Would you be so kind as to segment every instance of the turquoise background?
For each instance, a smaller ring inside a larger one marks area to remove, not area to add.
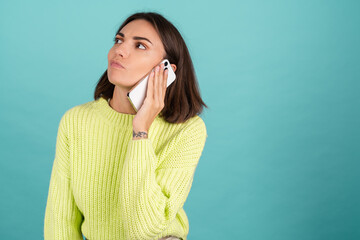
[[[125,18],[136,11],[155,11],[164,15],[179,29],[187,44],[194,63],[203,99],[209,108],[201,115],[207,125],[208,138],[196,172],[192,188],[184,207],[190,222],[189,239],[304,240],[335,240],[360,239],[360,156],[359,99],[360,61],[360,1],[292,1],[286,0],[256,1],[61,1],[0,1],[0,57],[1,101],[0,176],[1,188],[0,239],[43,239],[43,222],[52,165],[54,160],[57,129],[62,115],[74,106],[91,101],[96,83],[107,67],[107,54],[112,45],[115,32]]]

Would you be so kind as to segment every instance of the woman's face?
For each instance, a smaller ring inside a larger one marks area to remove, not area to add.
[[[151,71],[154,67],[160,63],[165,56],[165,50],[159,35],[151,24],[145,20],[139,19],[130,22],[122,28],[116,36],[116,40],[113,46],[108,53],[108,68],[107,72],[109,81],[113,84],[120,86],[126,89],[131,89],[134,85]],[[115,61],[121,64],[124,68],[118,68],[111,65],[112,61]]]

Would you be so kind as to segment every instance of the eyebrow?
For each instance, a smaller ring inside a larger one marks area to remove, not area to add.
[[[153,45],[151,41],[148,39],[144,37],[134,36],[133,39],[136,40],[145,40],[149,42]],[[125,35],[123,33],[119,32],[116,34],[122,36],[120,37],[125,37]]]

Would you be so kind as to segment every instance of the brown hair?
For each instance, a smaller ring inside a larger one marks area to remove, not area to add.
[[[163,119],[170,123],[182,123],[192,117],[201,113],[204,105],[207,109],[208,108],[201,98],[197,81],[192,61],[187,47],[184,40],[175,26],[158,13],[150,12],[140,12],[132,15],[124,21],[116,33],[120,31],[125,25],[134,20],[139,19],[143,19],[152,24],[158,33],[163,44],[166,53],[166,57],[169,61],[171,63],[176,65],[176,80],[167,88],[164,101],[164,107],[159,114]],[[107,69],[100,78],[95,89],[94,98],[96,100],[100,97],[107,99],[113,96],[114,85],[108,80]]]

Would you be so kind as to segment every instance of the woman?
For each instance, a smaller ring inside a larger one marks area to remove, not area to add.
[[[207,135],[205,124],[198,115],[205,105],[200,96],[190,55],[183,39],[177,29],[160,14],[148,12],[135,14],[126,19],[117,31],[114,44],[108,54],[108,69],[104,73],[96,86],[94,100],[74,107],[65,112],[60,121],[58,131],[55,156],[51,176],[44,223],[44,239],[82,239],[82,235],[91,240],[126,239],[186,239],[189,229],[188,219],[183,207],[191,187],[195,170],[204,147]],[[125,95],[135,84],[150,72],[145,101],[137,113]],[[166,89],[167,70],[158,70],[163,59],[168,59],[176,75],[176,80]]]

